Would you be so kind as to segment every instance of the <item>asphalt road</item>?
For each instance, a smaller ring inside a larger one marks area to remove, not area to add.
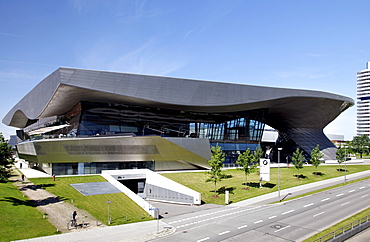
[[[370,180],[363,181],[327,191],[285,202],[276,204],[256,206],[228,206],[177,216],[173,218],[165,218],[164,222],[175,227],[177,231],[169,237],[158,239],[158,241],[255,241],[301,241],[344,219],[365,209],[370,207]]]

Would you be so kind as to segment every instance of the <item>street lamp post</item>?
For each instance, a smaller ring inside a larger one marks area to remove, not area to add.
[[[108,225],[112,224],[111,223],[110,210],[110,205],[111,201],[107,201],[106,203],[108,204]]]
[[[280,202],[280,153],[282,149],[283,148],[278,148],[278,199],[279,199],[278,201]]]

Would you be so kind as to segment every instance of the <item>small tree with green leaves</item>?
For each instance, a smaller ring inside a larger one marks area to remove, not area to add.
[[[362,136],[357,136],[353,137],[353,139],[350,143],[351,147],[355,152],[360,154],[360,158],[362,159],[363,153],[367,153],[369,152],[370,140],[368,135],[360,135]]]
[[[305,159],[304,154],[303,156],[303,151],[298,148],[297,148],[295,152],[293,153],[292,160],[294,165],[298,172],[297,178],[299,179],[300,175],[299,173],[300,169],[304,168],[303,167],[303,163]]]
[[[217,144],[215,145],[217,146],[212,146],[211,149],[212,156],[210,160],[208,162],[212,170],[208,171],[209,176],[210,177],[206,179],[206,182],[213,182],[214,184],[214,189],[215,195],[216,197],[216,186],[217,182],[222,180],[222,178],[226,176],[222,173],[223,163],[225,159],[225,155],[222,151],[221,147]]]
[[[255,163],[258,165],[262,156],[263,156],[263,151],[261,147],[258,147],[253,154],[253,158]]]
[[[311,162],[316,168],[315,176],[316,175],[318,174],[317,169],[317,168],[321,163],[321,158],[325,155],[320,151],[319,147],[318,143],[317,145],[311,152]]]
[[[259,163],[259,159],[262,157],[263,153],[262,149],[259,147],[252,153],[249,148],[246,151],[239,155],[237,160],[236,163],[242,167],[246,176],[246,181],[245,185],[248,186],[248,175],[254,172]]]
[[[12,155],[11,146],[9,146],[8,142],[5,140],[1,132],[0,134],[0,182],[6,182],[10,176],[11,169],[10,171],[11,166],[14,162],[13,158],[12,160]]]
[[[242,167],[246,176],[246,181],[245,185],[248,186],[248,175],[252,173],[255,169],[256,168],[256,164],[253,164],[253,155],[250,150],[249,147],[247,150],[239,155],[237,160],[236,163],[240,166]]]
[[[337,149],[336,154],[336,158],[339,164],[339,171],[341,171],[341,166],[340,168],[341,163],[343,163],[346,159],[346,152],[345,148],[342,148],[341,146]]]

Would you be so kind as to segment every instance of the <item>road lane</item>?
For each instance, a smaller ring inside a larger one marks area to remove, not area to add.
[[[264,238],[269,237],[269,241],[299,240],[304,237],[308,237],[322,229],[331,225],[342,219],[369,207],[370,201],[370,186],[369,181],[361,182],[334,189],[283,203],[253,207],[247,206],[243,207],[227,207],[209,210],[202,214],[195,214],[168,222],[173,226],[177,226],[177,232],[172,236],[160,239],[162,241],[198,241],[203,239],[213,241],[236,241],[243,238],[254,238],[254,241],[258,241],[254,236],[262,234]]]

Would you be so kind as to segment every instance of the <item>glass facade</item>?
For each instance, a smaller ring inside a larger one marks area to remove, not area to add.
[[[33,136],[34,139],[73,137],[110,136],[118,135],[131,136],[148,136],[152,135],[164,137],[199,138],[209,139],[211,145],[219,144],[226,155],[225,164],[234,164],[239,154],[247,149],[255,150],[261,140],[264,128],[264,118],[268,109],[261,109],[238,112],[200,112],[144,106],[89,102],[81,102],[69,111],[53,120],[54,124],[66,123],[68,125],[45,135]],[[90,145],[72,144],[63,146],[69,156],[82,155],[108,155],[113,154],[117,155],[138,154],[160,154],[154,145],[126,145],[118,144]],[[150,161],[140,161],[122,162],[118,159],[117,162],[107,163],[102,162],[90,163],[75,163],[53,164],[53,174],[97,174],[104,170],[143,168],[154,169]]]
[[[133,161],[129,162],[102,162],[80,163],[52,163],[52,174],[59,175],[68,175],[89,174],[100,174],[102,170],[110,170],[133,169],[147,169],[154,170],[155,165],[153,161]]]
[[[237,159],[239,155],[248,149],[252,150],[250,151],[255,151],[259,145],[260,144],[246,143],[211,143],[211,146],[215,146],[218,144],[221,148],[222,150],[225,154],[225,159],[224,164],[235,164]]]
[[[80,124],[78,128],[77,137],[100,135],[129,134],[137,136],[146,135],[157,135],[167,137],[177,137],[206,138],[211,141],[234,142],[260,142],[264,126],[263,120],[266,110],[262,109],[242,112],[226,113],[210,113],[175,110],[137,106],[94,103],[82,103],[82,112]]]

